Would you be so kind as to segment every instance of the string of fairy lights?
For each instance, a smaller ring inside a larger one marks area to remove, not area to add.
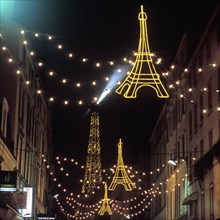
[[[164,70],[161,74],[168,82],[168,89],[182,89],[179,93],[180,98],[186,98],[186,92],[191,94],[196,91],[194,88],[181,88],[181,80],[177,79],[175,82],[171,82],[170,80],[173,70],[174,72],[177,68],[180,72],[178,65],[171,65],[169,72],[162,64],[162,58],[158,58],[154,52],[151,56],[156,58],[155,63],[161,66]],[[7,59],[8,63],[16,63],[17,67],[16,74],[22,74],[22,69],[18,67],[16,60],[10,52],[9,48],[4,45],[1,47],[2,51],[8,52],[8,57]],[[63,85],[68,83],[72,83],[77,89],[81,88],[84,83],[80,82],[70,82],[69,78],[60,77],[58,81]],[[73,101],[72,100],[64,99],[60,102],[64,104],[64,105],[68,105],[72,103],[76,103],[76,104],[80,105],[84,104],[83,98],[81,99],[77,99]],[[55,39],[55,37],[48,35],[36,33],[32,36],[38,39],[41,35],[46,36],[49,42]],[[116,80],[112,84],[109,88],[106,88],[106,94],[110,93],[111,89],[114,85],[120,85],[122,81]],[[215,68],[219,65],[219,59],[214,62],[209,64],[208,67]],[[49,95],[48,94],[48,98],[49,102],[55,102],[59,98]],[[126,63],[133,65],[133,61],[125,57],[122,60]],[[52,78],[57,74],[55,71],[49,71],[48,76]],[[38,88],[36,92],[39,94],[46,93],[43,88]],[[89,83],[93,86],[97,86],[99,80],[97,79]],[[31,56],[35,57],[37,52],[32,50],[28,50]],[[44,65],[42,61],[36,62],[36,66],[39,68]],[[62,44],[58,44],[57,47],[58,50],[62,50],[64,47]],[[185,68],[181,70],[185,73],[190,72],[189,68]],[[106,82],[110,80],[109,76],[101,78]],[[115,63],[112,61],[105,62],[109,65],[114,66]],[[68,53],[68,58],[74,58],[73,53]],[[208,90],[207,88],[205,85],[202,90],[205,94]],[[24,37],[27,31],[21,30],[21,35]],[[28,45],[28,41],[23,39],[23,43],[26,47]],[[88,62],[89,58],[82,58],[81,61],[84,62]],[[98,68],[102,65],[99,61],[94,67]],[[201,67],[197,69],[198,74],[199,73],[203,72],[203,69]],[[94,96],[92,99],[97,102],[98,96]],[[32,83],[27,79],[25,84],[29,85]],[[3,34],[0,34],[1,44],[3,39]],[[216,111],[220,111],[220,106],[216,106]],[[207,108],[203,108],[203,113],[207,113]],[[216,88],[215,91],[219,94],[219,88]],[[120,67],[115,71],[121,72]],[[192,103],[196,102],[192,99],[193,100],[188,100]],[[129,74],[128,70],[125,74]],[[183,90],[187,90],[185,93]],[[136,54],[133,52],[134,56]]]
[[[147,198],[151,199],[152,201],[152,197],[156,197],[156,195],[161,194],[161,192],[160,187],[168,182],[169,181],[168,179],[163,182],[160,182],[156,187],[154,183],[153,183],[151,188],[140,193],[141,197],[142,195],[144,197],[140,200],[139,198],[138,204],[131,206],[130,203],[138,200],[138,197],[134,197],[128,200],[123,201],[123,204],[129,203],[129,210],[134,210],[141,206],[146,199]],[[67,204],[73,208],[78,207],[82,207],[88,209],[94,209],[98,204],[99,203],[89,205],[85,205],[77,201],[79,199],[76,199],[72,197],[66,197]],[[83,211],[77,218],[78,219],[85,219],[89,217],[93,214],[94,214],[94,211],[87,212]],[[128,208],[127,207],[123,207],[116,205],[116,209],[114,206],[114,210],[119,214],[123,214]],[[66,162],[70,161],[75,165],[78,166],[78,163],[74,163],[72,162],[77,161],[74,159],[57,157],[58,161],[57,164],[61,165],[60,160],[61,159]],[[143,207],[142,209],[130,214],[131,217],[134,216],[141,214],[144,210]],[[165,167],[164,163],[161,168],[157,168],[155,172],[158,172]],[[135,174],[141,173],[144,176],[147,174],[144,172],[142,173],[143,172],[134,171]],[[70,217],[71,217],[75,218],[76,216],[70,214],[66,214]],[[172,191],[175,190],[175,186],[180,186],[180,184],[176,184],[172,190]],[[149,207],[150,203],[148,201],[148,203],[145,207],[145,208]],[[150,171],[149,173],[150,175],[154,174],[154,172]],[[193,156],[192,160],[194,161],[196,160]],[[113,167],[108,170],[113,171]],[[175,172],[175,173],[179,172],[178,168]],[[60,209],[63,209],[63,206],[60,206]],[[128,168],[127,172],[130,173],[129,170]],[[165,193],[169,192],[167,189]],[[129,168],[132,169],[132,167]],[[187,177],[187,175],[184,176]]]

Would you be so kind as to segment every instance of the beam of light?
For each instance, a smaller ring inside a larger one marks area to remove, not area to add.
[[[108,82],[102,93],[99,98],[97,102],[97,104],[98,104],[105,99],[106,96],[117,86],[118,86],[118,82],[127,76],[126,75],[127,70],[131,67],[127,66],[122,66],[124,67],[117,68],[109,78]],[[121,71],[118,71],[119,70]]]

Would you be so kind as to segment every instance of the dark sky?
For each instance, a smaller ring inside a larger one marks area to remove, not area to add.
[[[137,50],[139,37],[139,22],[137,18],[142,3],[148,16],[147,23],[150,49],[163,59],[164,65],[168,67],[172,63],[183,33],[189,25],[195,10],[196,1],[170,0],[148,0],[144,1],[126,0],[104,0],[38,1],[19,1],[15,5],[15,19],[26,26],[33,33],[37,32],[54,36],[54,43],[44,42],[45,48],[41,53],[46,62],[45,72],[54,68],[60,75],[52,81],[44,76],[45,82],[45,92],[48,96],[56,94],[56,98],[62,100],[66,98],[70,99],[86,99],[84,106],[73,104],[66,106],[59,103],[52,104],[53,122],[53,141],[56,154],[72,157],[85,162],[89,135],[89,116],[88,112],[89,98],[95,94],[100,95],[105,86],[104,80],[94,89],[88,84],[94,79],[103,79],[106,75],[111,76],[115,69],[125,66],[122,60],[124,56],[131,56],[132,52]],[[117,144],[120,137],[124,145],[124,160],[131,164],[137,163],[137,159],[140,155],[149,151],[148,140],[164,100],[157,98],[156,94],[148,87],[139,90],[138,99],[126,99],[112,91],[100,104],[100,127],[102,160],[105,167],[117,162]],[[84,87],[79,91],[71,85],[62,86],[58,79],[66,77],[72,81],[80,80]],[[71,50],[74,54],[73,62],[68,61],[65,54]],[[53,48],[59,42],[64,45],[63,51],[59,52]],[[111,68],[105,64],[110,60],[114,60],[116,65]],[[97,60],[103,64],[101,68],[97,68],[93,65]],[[86,65],[79,60],[83,57],[87,57],[89,61]]]

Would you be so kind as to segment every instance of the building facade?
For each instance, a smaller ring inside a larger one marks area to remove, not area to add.
[[[51,210],[49,205],[50,191],[49,183],[50,177],[49,168],[52,153],[51,130],[51,116],[47,100],[42,91],[42,86],[36,65],[30,53],[30,41],[28,45],[24,41],[28,41],[27,36],[21,34],[21,26],[12,21],[13,5],[13,1],[9,1],[6,6],[2,2],[1,9],[1,45],[0,74],[0,126],[1,131],[0,142],[0,159],[1,171],[16,171],[16,190],[21,192],[28,188],[32,189],[31,195],[33,196],[33,200],[31,204],[27,204],[29,206],[29,210],[19,207],[14,199],[6,199],[10,193],[11,196],[14,192],[1,192],[0,201],[0,219],[15,219],[26,218],[37,219],[37,214],[42,213],[47,213]],[[7,9],[3,10],[7,5]],[[9,213],[14,212],[14,215]]]
[[[151,136],[151,162],[153,170],[157,170],[152,176],[152,189],[157,189],[158,191],[153,201],[151,211],[151,219],[199,219],[203,220],[210,219],[220,219],[220,167],[219,152],[220,146],[219,142],[220,136],[220,51],[220,7],[215,5],[210,12],[209,17],[202,16],[202,10],[183,37],[180,46],[176,55],[175,61],[169,72],[168,80],[170,83],[170,97],[165,104],[158,119]]]

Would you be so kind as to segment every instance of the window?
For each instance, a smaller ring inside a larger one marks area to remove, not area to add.
[[[1,134],[4,135],[2,136],[6,138],[7,132],[7,128],[8,114],[9,108],[8,103],[6,98],[4,98],[6,97],[2,98],[1,103],[1,110],[0,108],[1,114],[1,119],[0,117],[1,121],[0,122],[1,122],[0,127],[1,125],[0,129],[1,127]]]
[[[200,157],[202,157],[204,153],[204,143],[203,138],[200,142]]]
[[[208,134],[209,142],[209,148],[210,150],[213,146],[213,133],[212,129],[211,129]]]
[[[203,191],[201,194],[201,220],[205,220],[205,196]]]
[[[210,81],[208,84],[208,109],[211,110],[213,106],[212,105],[212,86]]]
[[[180,195],[180,186],[176,186],[175,193],[175,215],[177,218],[180,214],[180,206],[181,202]]]
[[[190,205],[190,217],[193,219],[197,219],[197,202],[192,202]]]
[[[200,102],[200,124],[202,124],[204,116],[203,113],[203,94],[201,93],[199,98]]]
[[[181,118],[185,112],[185,99],[183,97],[181,100]],[[220,88],[220,87],[219,86],[219,88]]]
[[[194,148],[194,153],[193,158],[198,159],[197,156],[197,147]]]
[[[189,114],[189,135],[191,138],[192,134],[192,111],[190,111]]]
[[[182,157],[185,158],[185,135],[182,135]]]
[[[195,102],[194,107],[194,132],[196,132],[198,127],[197,118],[197,105]]]
[[[210,206],[210,220],[214,220],[214,196],[213,191],[214,191],[212,186],[209,190],[209,198],[210,202],[209,200]]]

